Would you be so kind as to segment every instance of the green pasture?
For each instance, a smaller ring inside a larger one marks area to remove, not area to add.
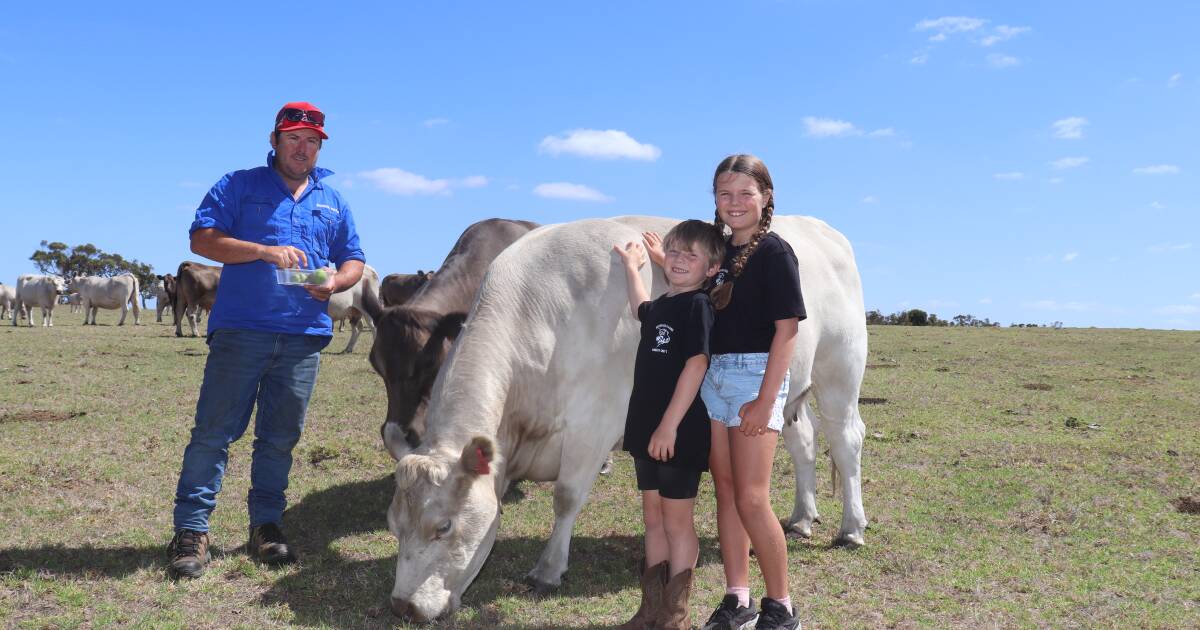
[[[863,455],[867,547],[853,551],[830,547],[841,507],[830,494],[827,462],[821,461],[820,523],[813,539],[790,541],[792,596],[806,628],[1200,628],[1200,333],[1133,330],[873,327],[862,411],[868,428]],[[367,364],[368,332],[354,355],[338,355],[348,336],[340,333],[327,351],[292,475],[285,529],[302,554],[300,565],[268,570],[245,556],[249,438],[235,444],[212,532],[219,551],[204,578],[178,583],[166,579],[164,547],[170,538],[172,498],[207,351],[202,339],[177,339],[168,324],[115,327],[116,314],[102,310],[99,327],[81,327],[82,316],[60,307],[52,329],[0,326],[0,626],[19,628],[250,628],[273,627],[383,628],[401,625],[386,608],[397,550],[385,522],[393,466],[377,434],[385,407],[382,383]],[[570,569],[558,593],[536,598],[521,581],[540,552],[552,524],[550,485],[523,483],[505,507],[498,543],[458,614],[435,628],[604,628],[625,621],[639,601],[634,569],[640,550],[639,504],[629,458],[619,454],[613,474],[599,479],[574,533]],[[701,555],[691,611],[702,622],[723,591],[711,488],[707,482],[697,505]],[[781,518],[792,508],[791,464],[781,447],[776,462],[775,506]]]

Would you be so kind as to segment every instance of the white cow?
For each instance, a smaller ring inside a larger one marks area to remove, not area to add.
[[[610,448],[622,434],[639,328],[628,312],[625,276],[611,245],[637,240],[642,231],[666,232],[676,221],[661,218],[625,217],[547,226],[531,232],[504,251],[490,266],[464,327],[433,386],[422,445],[399,458],[395,475],[397,488],[388,511],[389,527],[400,543],[391,606],[394,613],[419,620],[430,620],[454,610],[491,550],[499,527],[501,493],[512,478],[554,482],[555,521],[549,542],[527,578],[540,588],[557,586],[566,570],[572,527]],[[821,221],[806,217],[776,217],[772,228],[795,249],[809,318],[801,323],[792,365],[785,440],[800,469],[794,520],[814,519],[815,420],[806,403],[809,392],[818,392],[824,428],[843,481],[844,510],[839,540],[861,544],[866,522],[862,507],[859,463],[864,427],[856,406],[866,361],[867,339],[861,287],[851,248],[843,236]],[[667,288],[660,269],[648,264],[640,272],[657,296]]]
[[[151,289],[152,294],[156,302],[156,322],[161,324],[163,314],[165,310],[172,308],[171,303],[171,299],[166,290],[164,282],[160,276],[155,282]]]
[[[122,310],[118,327],[124,324],[128,310],[132,308],[135,325],[140,325],[140,308],[138,300],[140,292],[139,282],[136,277],[130,274],[123,274],[111,277],[93,276],[76,276],[71,283],[71,289],[79,294],[85,316],[84,325],[96,325],[96,316],[99,308]]]
[[[41,275],[25,274],[18,277],[14,310],[26,313],[28,326],[33,327],[33,307],[41,307],[42,327],[52,327],[52,313],[60,294],[65,293],[65,284],[62,277],[54,275]],[[15,315],[13,321],[13,326],[18,325]]]
[[[16,295],[15,288],[4,284],[0,282],[0,319],[11,316],[15,317],[16,310],[15,309]]]
[[[348,344],[342,353],[352,353],[359,336],[363,328],[362,318],[366,317],[362,302],[363,291],[369,291],[377,293],[379,288],[379,278],[376,270],[369,265],[364,265],[362,277],[354,286],[345,291],[333,294],[329,299],[327,312],[334,321],[350,317],[352,331]],[[354,308],[360,316],[355,318]]]

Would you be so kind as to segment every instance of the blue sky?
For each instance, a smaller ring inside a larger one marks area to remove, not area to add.
[[[95,245],[168,271],[189,257],[186,228],[207,188],[226,172],[264,163],[274,113],[285,100],[310,100],[327,111],[329,139],[319,159],[352,205],[369,261],[382,274],[436,268],[466,225],[493,216],[553,222],[630,213],[707,218],[713,213],[708,181],[717,162],[728,153],[751,152],[765,159],[775,180],[778,213],[818,216],[846,234],[855,249],[868,307],[888,313],[918,307],[947,318],[964,312],[998,321],[1094,326],[1200,329],[1200,231],[1196,147],[1200,138],[1200,56],[1194,43],[1200,5],[1186,2],[756,2],[648,2],[130,3],[7,7],[0,25],[0,112],[8,142],[0,160],[7,218],[0,232],[0,282],[34,270],[28,258],[42,239]]]

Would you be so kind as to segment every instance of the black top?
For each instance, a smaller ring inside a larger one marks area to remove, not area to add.
[[[711,345],[712,354],[741,353],[768,353],[775,333],[774,321],[795,317],[801,320],[807,318],[800,286],[797,257],[789,244],[773,232],[769,232],[746,263],[741,274],[734,280],[732,297],[727,307],[716,312]],[[714,287],[730,278],[733,260],[743,246],[736,247],[727,241],[725,259],[719,272],[714,278]]]
[[[713,320],[713,308],[708,295],[701,291],[692,291],[672,296],[664,295],[651,302],[643,302],[637,310],[641,324],[641,338],[636,357],[634,380],[626,419],[623,448],[636,458],[650,460],[647,449],[650,438],[657,429],[674,393],[679,378],[688,359],[697,355],[709,355],[709,341]],[[700,471],[707,470],[711,436],[707,411],[698,392],[677,429],[674,456],[664,464]]]

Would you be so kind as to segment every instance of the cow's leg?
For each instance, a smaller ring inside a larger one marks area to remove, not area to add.
[[[862,503],[861,474],[861,456],[865,427],[858,410],[858,397],[864,368],[851,365],[835,365],[818,384],[819,403],[824,433],[829,442],[831,456],[841,481],[843,508],[841,525],[833,544],[840,546],[858,547],[865,543],[864,535],[867,523]]]
[[[539,592],[545,592],[558,587],[568,567],[569,548],[574,525],[609,451],[604,447],[598,446],[612,444],[616,435],[607,435],[598,440],[593,436],[577,436],[574,440],[569,433],[564,436],[559,475],[554,488],[554,506],[555,520],[550,538],[537,563],[525,578]],[[562,420],[561,425],[569,425],[568,421]]]
[[[128,304],[122,304],[121,309],[121,316],[118,323],[118,326],[123,326],[124,322],[125,322],[128,310]]]
[[[351,334],[347,347],[341,352],[344,354],[352,353],[359,336],[361,334],[362,326],[361,320],[351,320]]]
[[[187,308],[187,319],[189,324],[190,332],[192,337],[197,337],[197,325],[199,318],[198,313],[199,307],[192,305]]]
[[[793,460],[794,478],[796,486],[793,511],[790,516],[783,524],[785,532],[805,538],[811,538],[813,524],[820,521],[816,503],[816,420],[807,396],[803,396],[794,400],[785,411],[786,422],[782,432],[785,446]]]
[[[140,325],[140,316],[142,307],[138,305],[137,295],[135,292],[135,296],[132,302],[132,307],[134,322],[134,326]]]
[[[47,307],[43,306],[41,309],[43,319],[42,323],[43,327],[53,327],[52,318],[52,307]]]

